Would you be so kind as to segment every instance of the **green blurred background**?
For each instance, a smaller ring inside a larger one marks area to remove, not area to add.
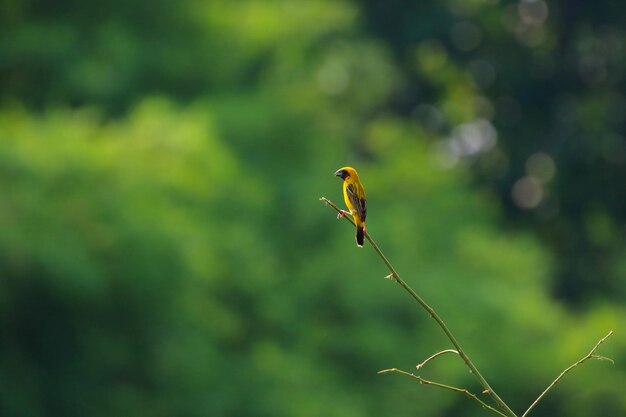
[[[571,372],[532,413],[536,416],[626,416],[626,333],[624,327],[626,292],[626,5],[613,0],[388,0],[212,0],[146,1],[0,0],[0,415],[5,416],[245,416],[255,417],[480,416],[489,414],[464,396],[421,385],[400,375],[377,376],[376,371],[393,366],[410,370],[428,355],[451,346],[432,320],[393,282],[371,248],[356,249],[353,230],[317,199],[323,195],[343,205],[336,169],[348,164],[358,168],[368,193],[368,229],[406,280],[439,312],[487,379],[512,408],[521,412],[560,371],[583,355],[612,328],[617,333],[598,351],[616,362],[589,362]],[[478,394],[482,390],[457,357],[441,357],[419,372],[427,378],[467,388]]]

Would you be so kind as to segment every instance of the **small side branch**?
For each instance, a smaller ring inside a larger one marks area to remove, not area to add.
[[[406,376],[416,379],[422,384],[427,385],[431,385],[440,388],[449,390],[463,394],[477,402],[482,407],[501,417],[507,417],[506,415],[487,404],[478,398],[477,396],[466,389],[452,386],[440,383],[433,381],[427,380],[417,375],[396,368],[392,368],[379,371],[378,374],[395,373],[399,373]],[[445,352],[439,352],[437,355]]]
[[[611,331],[605,336],[599,340],[589,353],[563,371],[539,396],[529,407],[523,414],[522,417],[526,417],[530,412],[548,392],[551,389],[569,372],[574,368],[581,364],[590,359],[607,360],[613,362],[610,358],[604,357],[599,355],[595,355],[595,352],[602,343],[609,337],[614,333]]]
[[[447,349],[442,351],[441,351],[434,354],[416,366],[417,371],[418,370],[428,363],[431,360],[443,354],[448,353],[454,353],[458,355],[459,354],[457,350],[451,349]]]

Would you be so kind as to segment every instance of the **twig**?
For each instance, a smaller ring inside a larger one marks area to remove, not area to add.
[[[507,417],[507,415],[499,411],[482,401],[477,396],[466,389],[443,384],[425,379],[417,375],[396,368],[392,368],[379,371],[378,374],[384,374],[393,372],[402,374],[413,378],[418,380],[421,384],[430,385],[441,388],[464,394],[479,403],[481,407],[482,407],[502,417]]]
[[[611,331],[605,336],[599,340],[589,353],[579,360],[564,370],[539,396],[529,407],[524,413],[521,417],[526,417],[530,412],[547,393],[551,388],[555,385],[570,371],[577,366],[590,359],[607,360],[613,363],[612,359],[598,355],[594,355],[594,353],[599,346],[609,337],[614,333]]]
[[[373,240],[366,230],[365,236],[389,270],[391,277],[411,295],[427,312],[437,323],[455,347],[459,355],[463,360],[484,389],[485,392],[489,393],[497,404],[504,410],[507,417],[518,417],[489,385],[485,379],[462,349],[454,336],[443,321],[431,307],[402,279],[388,260]],[[341,209],[325,197],[321,197],[320,200],[330,206],[341,214]],[[342,216],[347,220],[355,226],[353,219],[348,216]]]
[[[431,360],[443,354],[448,353],[454,353],[458,355],[458,351],[457,351],[453,349],[447,349],[442,351],[441,351],[434,354],[416,366],[417,371],[418,370],[428,363]]]

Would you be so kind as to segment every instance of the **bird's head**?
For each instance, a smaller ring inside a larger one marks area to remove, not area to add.
[[[350,167],[344,167],[337,170],[334,175],[339,177],[345,180],[348,178],[356,179],[358,176],[354,168]]]

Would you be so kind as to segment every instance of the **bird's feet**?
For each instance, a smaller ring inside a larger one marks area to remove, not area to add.
[[[351,213],[345,210],[342,210],[338,213],[337,218],[337,219],[341,219],[342,218],[346,215],[351,215]]]

